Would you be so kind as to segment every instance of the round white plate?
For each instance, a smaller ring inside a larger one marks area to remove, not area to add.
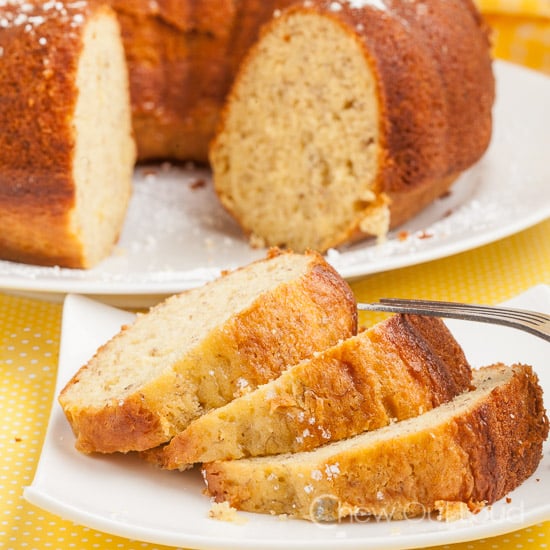
[[[57,396],[68,380],[96,349],[132,318],[131,314],[80,296],[69,296],[65,301],[57,385],[47,433],[33,482],[24,492],[25,498],[34,504],[69,520],[109,533],[153,543],[200,549],[312,549],[390,549],[423,547],[479,539],[519,529],[550,518],[550,441],[544,444],[542,460],[536,472],[518,488],[503,499],[467,519],[447,523],[428,517],[399,521],[369,520],[363,517],[331,524],[319,524],[264,515],[238,512],[242,524],[223,522],[208,518],[211,502],[202,493],[204,486],[198,471],[163,471],[134,456],[88,456],[74,449],[74,436],[57,401]],[[548,343],[531,335],[506,327],[454,320],[446,322],[474,367],[501,361],[506,363],[521,362],[531,364],[538,374],[547,400],[550,395],[550,370],[548,366]],[[514,306],[550,312],[550,286],[537,286],[509,303]]]
[[[391,234],[385,243],[378,244],[371,240],[337,251],[329,251],[327,258],[345,278],[351,279],[368,274],[419,263],[446,256],[482,245],[517,232],[550,217],[550,163],[548,157],[550,137],[550,78],[514,65],[496,61],[497,97],[494,112],[494,131],[490,148],[480,162],[462,175],[448,196],[438,200],[410,222]],[[208,171],[165,164],[157,167],[136,169],[135,190],[121,239],[114,253],[97,267],[88,271],[31,266],[0,260],[0,288],[31,293],[81,293],[109,299],[127,306],[130,296],[139,296],[146,301],[148,296],[165,295],[199,285],[218,276],[221,270],[235,268],[264,255],[265,251],[251,249],[236,224],[221,207],[214,195]]]

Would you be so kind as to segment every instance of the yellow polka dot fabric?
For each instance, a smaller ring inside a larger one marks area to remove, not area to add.
[[[550,220],[532,228],[492,244],[436,261],[403,269],[379,273],[351,284],[359,300],[372,301],[384,296],[409,297],[491,304],[502,302],[539,283],[550,284]],[[376,321],[383,317],[382,313],[362,313],[366,322]]]
[[[60,334],[61,305],[18,297],[0,293],[0,462],[0,549],[116,549],[127,550],[168,548],[158,545],[128,540],[74,524],[31,505],[22,498],[23,487],[31,483],[41,450],[54,393]],[[486,246],[433,262],[370,276],[351,284],[359,300],[371,300],[386,296],[408,296],[490,303],[500,302],[542,283],[550,284],[550,219],[528,230]],[[550,521],[492,538],[438,547],[453,550],[548,550],[550,546]],[[375,313],[370,319],[362,318],[365,324],[377,321]]]
[[[550,0],[475,0],[492,30],[492,39],[494,55],[498,58],[505,59],[550,74]]]

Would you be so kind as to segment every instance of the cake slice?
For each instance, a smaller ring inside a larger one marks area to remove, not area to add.
[[[131,121],[128,73],[118,20],[111,8],[100,2],[0,2],[0,84],[2,106],[0,112],[0,258],[20,262],[74,268],[91,268],[111,253],[121,232],[132,190],[132,178],[136,153]]]
[[[168,445],[153,453],[161,466],[170,469],[184,469],[192,463],[309,450],[324,444],[387,425],[391,422],[415,416],[447,401],[470,388],[471,370],[462,350],[441,319],[398,314],[369,329],[307,359],[288,369],[278,378],[196,419],[181,433],[174,437]]]
[[[76,447],[83,452],[141,451],[164,443],[186,428],[189,422],[209,410],[223,405],[248,389],[252,389],[276,377],[290,365],[355,333],[357,328],[356,304],[350,287],[318,253],[297,254],[272,251],[266,258],[226,274],[215,281],[172,297],[143,314],[98,350],[95,356],[75,374],[60,394],[59,401],[77,437]]]
[[[517,365],[510,367],[500,364],[473,371],[474,390],[460,394],[453,400],[419,416],[307,452],[209,463],[202,467],[208,493],[218,502],[227,502],[236,509],[273,514],[285,514],[314,521],[330,521],[349,516],[372,516],[397,519],[424,515],[457,503],[473,506],[493,503],[518,486],[534,472],[542,456],[542,445],[548,434],[548,422],[537,377],[529,366]]]

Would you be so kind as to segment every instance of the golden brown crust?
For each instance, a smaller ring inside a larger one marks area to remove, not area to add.
[[[289,369],[274,381],[194,421],[186,430],[174,437],[166,447],[149,454],[148,459],[168,469],[180,469],[192,463],[307,450],[425,412],[470,388],[471,371],[463,352],[441,320],[432,318],[407,316],[396,316]]]
[[[219,114],[241,60],[257,37],[261,25],[269,20],[275,10],[297,4],[298,0],[255,0],[206,2],[202,1],[177,2],[166,0],[156,2],[111,0],[119,15],[130,68],[133,109],[140,159],[173,158],[206,162],[208,144],[213,136]],[[447,175],[461,171],[472,162],[472,151],[485,148],[490,134],[486,113],[492,102],[492,80],[489,57],[477,56],[470,62],[464,79],[464,67],[456,59],[471,59],[471,51],[478,51],[480,40],[488,42],[481,18],[469,1],[454,0],[447,3],[430,2],[428,10],[417,7],[417,3],[388,2],[388,11],[397,17],[369,17],[376,8],[366,6],[362,11],[352,9],[344,2],[337,16],[354,27],[364,25],[363,36],[376,53],[375,64],[381,63],[379,70],[391,97],[398,91],[407,95],[398,104],[390,105],[388,127],[392,130],[396,116],[405,130],[388,139],[389,152],[403,154],[410,144],[426,143],[430,155],[420,155],[432,163],[434,145],[449,132],[455,134],[451,146],[461,156],[454,165],[447,167]],[[400,173],[388,178],[393,182],[406,181],[417,170],[425,168],[413,158],[407,159],[408,168],[395,167]],[[401,86],[400,75],[407,64],[414,64],[416,82]],[[436,60],[427,66],[422,52],[416,53],[419,36],[423,42],[434,44],[429,55]],[[459,35],[443,38],[462,50],[458,56],[441,45],[441,30]],[[395,48],[393,35],[397,32],[400,40],[417,47]],[[412,30],[403,31],[399,18],[413,21]],[[449,100],[438,97],[443,79]],[[314,2],[321,10],[329,10],[331,2]],[[485,33],[463,31],[473,24]],[[429,166],[424,177],[432,178]],[[416,130],[419,121],[425,131]],[[468,33],[469,39],[464,41],[462,33]],[[444,118],[447,111],[453,120]],[[408,52],[399,57],[400,49]],[[478,143],[472,146],[472,136]]]
[[[487,28],[470,0],[403,2],[388,0],[383,15],[377,7],[367,6],[360,10],[353,9],[346,1],[334,16],[345,22],[364,41],[369,62],[377,74],[379,85],[379,93],[383,114],[381,118],[386,156],[380,189],[391,197],[400,193],[409,193],[411,188],[429,188],[444,180],[452,178],[479,159],[489,144],[492,128],[491,113],[494,96],[494,81]],[[331,2],[327,0],[313,3],[322,12],[331,12]]]
[[[60,394],[59,400],[77,438],[76,447],[83,452],[141,451],[162,444],[184,429],[190,421],[212,408],[223,405],[238,395],[244,382],[251,389],[279,375],[288,366],[355,333],[357,328],[357,310],[351,289],[319,254],[309,252],[307,267],[299,277],[262,293],[250,304],[204,335],[189,349],[183,350],[176,356],[172,353],[153,378],[135,387],[130,395],[112,397],[100,406],[91,405],[71,392],[79,387],[88,371],[93,373],[95,369],[109,370],[115,378],[120,366],[125,367],[125,357],[116,355],[116,363],[101,364],[101,358],[106,356],[122,342],[131,345],[133,325],[126,327],[109,342],[100,348],[92,360],[74,375]],[[152,312],[161,316],[170,303],[178,304],[181,297],[175,296],[152,308]],[[207,292],[211,285],[223,284],[224,277],[218,282],[208,283],[200,292]],[[164,330],[162,324],[156,323],[151,328],[152,332]],[[278,253],[271,251],[267,258],[274,259]],[[180,311],[183,316],[200,312]],[[148,322],[143,315],[136,323]],[[249,266],[235,271],[245,271]],[[128,379],[128,385],[135,381]],[[223,303],[215,306],[223,308]]]
[[[70,122],[77,98],[75,82],[78,61],[82,46],[82,33],[85,21],[98,8],[96,3],[92,2],[77,9],[68,4],[63,10],[49,9],[46,14],[40,5],[22,13],[20,5],[3,5],[0,9],[0,18],[8,24],[3,25],[0,34],[2,98],[0,113],[0,125],[5,131],[0,132],[0,217],[2,224],[0,235],[0,254],[5,259],[53,265],[81,266],[81,246],[75,235],[72,239],[67,234],[69,214],[75,203],[75,191],[72,176],[72,158],[75,142]]]
[[[65,409],[65,413],[77,437],[76,448],[85,453],[97,452],[110,453],[120,451],[126,452],[135,448],[135,441],[140,440],[140,446],[147,448],[158,444],[159,433],[165,433],[166,429],[162,424],[159,417],[146,407],[138,395],[126,400],[123,407],[113,403],[90,414],[88,410],[78,409]]]
[[[463,391],[468,390],[471,382],[471,368],[462,349],[443,322],[439,319],[412,315],[401,315],[394,317],[387,330],[380,330],[381,326],[375,327],[372,338],[384,346],[393,347],[408,366],[413,377],[419,378],[421,384],[429,389],[433,400],[431,404],[434,407],[449,400]]]
[[[284,285],[262,296],[248,308],[235,316],[212,335],[209,345],[214,349],[223,350],[223,354],[230,364],[240,365],[232,374],[233,381],[224,391],[219,381],[221,397],[220,405],[229,401],[239,394],[238,379],[246,380],[250,389],[275,378],[286,368],[324,348],[320,343],[336,342],[357,332],[357,312],[355,298],[349,286],[319,254],[311,252],[312,262],[307,274],[294,283]],[[201,392],[199,385],[199,401]]]
[[[80,62],[84,56],[87,27],[102,21],[109,33],[115,33],[118,25],[114,11],[103,2],[92,0],[83,2],[11,3],[0,6],[0,75],[2,106],[0,113],[0,125],[4,130],[0,135],[0,217],[2,224],[0,235],[0,258],[9,260],[44,265],[57,265],[74,268],[87,268],[97,261],[96,254],[89,251],[89,243],[81,235],[80,218],[75,222],[79,192],[77,146],[78,137],[76,115],[80,92],[78,83]],[[135,158],[121,158],[116,160],[130,173]],[[112,220],[113,241],[118,237],[119,220]],[[130,175],[124,174],[117,183],[120,187],[130,181]],[[99,162],[94,151],[89,163]],[[131,136],[127,134],[127,142],[129,156]],[[123,83],[126,76],[121,74],[118,80]],[[111,92],[105,83],[103,92]],[[106,238],[102,236],[97,241],[102,242]],[[122,126],[123,120],[116,120]]]
[[[497,388],[493,393],[491,403],[478,408],[468,416],[456,419],[457,433],[457,444],[468,451],[468,458],[474,482],[469,498],[473,501],[493,503],[518,486],[534,472],[538,465],[542,455],[541,445],[548,435],[548,420],[545,413],[542,391],[535,374],[530,367],[519,366],[513,379],[506,388]]]
[[[278,459],[248,459],[206,464],[203,469],[208,491],[218,502],[227,501],[237,509],[268,513],[284,513],[316,521],[334,520],[349,515],[370,515],[399,518],[425,515],[441,506],[441,502],[492,503],[506,495],[534,472],[542,456],[542,444],[548,435],[548,422],[542,401],[542,391],[530,366],[515,365],[510,369],[500,364],[479,371],[475,378],[477,384],[484,378],[488,381],[482,396],[457,406],[454,414],[446,414],[440,422],[437,418],[441,411],[453,406],[454,401],[413,420],[400,423],[352,440],[347,444],[336,443],[314,452],[297,455],[283,455]],[[490,383],[490,377],[501,382]]]
[[[407,134],[407,127],[401,128],[402,112],[396,109],[391,95],[404,91],[402,87],[393,88],[396,83],[388,74],[384,84],[389,87],[388,102],[394,109],[390,116],[390,125],[398,134],[388,142],[394,144],[396,157],[404,161],[393,167],[396,172],[385,177],[384,188],[391,200],[391,228],[399,226],[448,191],[461,173],[480,159],[488,147],[492,132],[492,108],[495,96],[495,85],[490,53],[489,30],[471,0],[454,0],[450,2],[418,3],[393,2],[397,15],[414,21],[412,27],[415,39],[427,46],[439,80],[431,83],[441,95],[430,109],[429,101],[424,107],[416,106],[418,129],[413,129],[405,142],[400,134]],[[413,147],[424,125],[430,129],[426,130],[434,139],[423,148]],[[435,148],[442,148],[442,166],[431,165]],[[409,86],[411,103],[417,100],[414,86]],[[442,120],[433,117],[437,112],[443,116]],[[390,158],[394,154],[390,145]],[[405,148],[410,152],[404,155]]]

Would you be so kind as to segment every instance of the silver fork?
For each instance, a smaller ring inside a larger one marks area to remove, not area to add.
[[[528,332],[546,340],[550,342],[550,315],[534,311],[514,308],[477,305],[453,302],[390,298],[382,298],[378,303],[357,303],[358,310],[393,312],[393,313],[405,313],[478,321],[509,326]]]

